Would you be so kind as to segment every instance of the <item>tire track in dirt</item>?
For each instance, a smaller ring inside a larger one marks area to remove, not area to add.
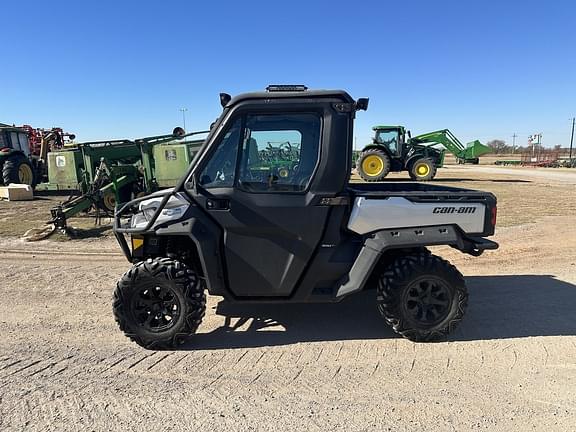
[[[436,351],[425,346],[409,349],[417,360],[414,368],[409,372],[410,357],[403,359],[407,369],[398,369],[399,363],[394,355],[396,343],[391,341],[371,341],[360,344],[353,342],[319,344],[226,350],[216,350],[205,352],[149,352],[133,347],[114,353],[99,362],[84,356],[69,359],[85,371],[73,381],[68,378],[69,372],[63,372],[55,378],[46,372],[58,369],[57,365],[43,371],[46,366],[65,360],[69,356],[61,349],[48,364],[40,362],[28,369],[41,371],[29,378],[27,373],[21,373],[15,377],[13,388],[22,387],[21,383],[28,381],[25,388],[33,390],[25,396],[31,404],[28,413],[36,419],[36,430],[51,424],[66,424],[68,428],[86,428],[92,423],[105,428],[112,412],[124,421],[138,422],[137,415],[145,415],[141,403],[149,402],[155,417],[172,412],[169,407],[170,402],[178,405],[178,400],[164,395],[159,406],[146,391],[137,404],[128,406],[121,401],[124,388],[154,387],[158,383],[168,379],[175,383],[180,381],[180,398],[190,394],[210,400],[224,412],[224,407],[236,404],[257,413],[262,400],[274,398],[303,406],[315,403],[321,395],[337,395],[346,388],[351,397],[362,388],[364,393],[376,392],[380,379],[387,379],[392,392],[396,381],[403,382],[405,386],[414,386],[421,373],[437,372],[437,379],[444,380],[458,375],[459,371],[444,366],[448,358],[461,358],[460,362],[452,360],[451,365],[464,364],[477,357],[466,354],[468,344],[459,345],[441,344],[442,350]],[[492,362],[502,361],[510,369],[515,352],[520,352],[516,344],[492,343]],[[61,390],[65,382],[77,393],[50,400],[50,391]],[[221,358],[224,362],[206,374],[206,369],[193,366],[201,360],[206,367]],[[105,389],[112,381],[119,390],[118,395]],[[290,412],[285,417],[301,423],[301,418]],[[38,359],[24,359],[22,367]],[[321,426],[310,424],[311,430],[320,430]],[[236,368],[225,368],[235,363],[240,366]],[[515,371],[522,357],[519,353]],[[98,395],[93,394],[94,388],[100,389]],[[333,376],[333,385],[326,384]],[[537,354],[543,363],[541,351]],[[296,402],[296,393],[301,402]],[[125,409],[131,412],[121,414]]]

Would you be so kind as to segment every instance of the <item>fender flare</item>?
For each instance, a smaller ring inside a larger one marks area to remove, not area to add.
[[[369,150],[378,150],[382,151],[388,155],[388,157],[392,158],[393,157],[391,153],[388,148],[382,145],[375,144],[371,144],[366,146],[361,150],[359,157],[365,152]]]
[[[373,233],[366,238],[360,252],[348,274],[339,280],[335,298],[341,298],[364,289],[366,283],[372,274],[384,252],[394,249],[412,249],[438,245],[449,245],[465,253],[475,256],[481,255],[486,249],[498,249],[498,243],[479,237],[468,237],[455,225],[442,225],[422,228],[409,228],[384,230]]]
[[[404,165],[406,170],[410,170],[412,166],[413,163],[418,160],[423,158],[432,160],[434,164],[434,166],[438,167],[438,158],[427,155],[420,153],[418,153],[411,156],[406,160]]]

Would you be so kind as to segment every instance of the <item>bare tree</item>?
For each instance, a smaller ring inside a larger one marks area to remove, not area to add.
[[[495,139],[488,142],[487,146],[493,149],[493,153],[499,154],[500,153],[506,153],[510,151],[511,147],[507,145],[505,141],[499,139]]]

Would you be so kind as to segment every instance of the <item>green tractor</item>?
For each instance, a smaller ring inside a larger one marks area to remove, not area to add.
[[[263,176],[273,181],[282,181],[293,175],[297,172],[300,156],[300,144],[296,138],[294,142],[289,141],[275,142],[266,140],[261,138],[260,132],[253,130],[253,137],[250,138],[248,159],[253,164],[250,168],[251,176],[259,178]]]
[[[12,183],[25,184],[34,187],[37,180],[35,162],[31,156],[30,145],[27,131],[24,129],[0,123],[0,184],[6,186]]]
[[[439,168],[443,166],[446,148],[454,155],[459,163],[467,163],[478,164],[479,156],[491,152],[490,148],[476,141],[464,145],[447,129],[432,132],[412,137],[409,130],[402,126],[376,126],[372,129],[376,132],[372,143],[364,148],[357,159],[356,166],[359,174],[362,179],[370,182],[383,180],[391,172],[408,171],[412,180],[421,181],[433,180]],[[445,148],[440,148],[436,146],[441,145]]]

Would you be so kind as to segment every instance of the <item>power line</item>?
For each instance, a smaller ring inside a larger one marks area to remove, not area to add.
[[[181,108],[178,110],[182,112],[183,122],[183,128],[185,132],[186,130],[186,125],[185,112],[189,110],[186,108]]]
[[[576,119],[574,116],[572,119],[572,130],[571,134],[570,147],[569,158],[572,159],[572,152],[574,136],[575,123]]]

